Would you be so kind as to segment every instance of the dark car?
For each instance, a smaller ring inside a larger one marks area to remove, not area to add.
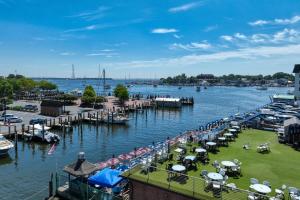
[[[42,124],[40,125],[45,124],[46,124],[46,119],[42,118],[34,118],[30,120],[29,124],[31,125],[38,124]]]
[[[24,110],[34,111],[38,111],[38,109],[37,105],[32,105],[28,104],[30,105],[25,105],[24,108]]]

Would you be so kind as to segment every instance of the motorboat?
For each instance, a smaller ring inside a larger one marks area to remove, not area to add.
[[[81,97],[83,94],[83,92],[77,88],[73,90],[69,93],[77,97]]]
[[[46,126],[42,126],[39,124],[29,126],[34,130],[29,131],[30,134],[32,134],[34,139],[44,142],[51,143],[56,143],[60,141],[60,136],[51,132],[47,131],[51,128]],[[32,133],[33,131],[33,135]]]
[[[43,142],[52,143],[56,143],[60,141],[60,136],[51,132],[43,130],[34,130],[34,132],[33,137],[38,140]],[[32,134],[32,131],[31,132]]]
[[[180,87],[179,85],[178,89],[182,89],[181,85]]]
[[[196,89],[197,92],[200,92],[201,91],[201,87],[199,86],[197,86]]]
[[[14,144],[10,141],[6,139],[3,135],[0,135],[0,156],[4,156],[4,155],[8,154],[8,152],[10,149],[14,148]]]
[[[268,87],[266,86],[260,86],[255,89],[259,90],[268,90]]]
[[[125,116],[119,115],[118,115],[115,113],[110,113],[108,116],[104,117],[103,122],[107,123],[116,124],[126,124],[129,120],[129,118]]]

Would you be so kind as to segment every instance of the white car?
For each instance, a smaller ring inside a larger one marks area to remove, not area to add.
[[[23,120],[21,118],[17,117],[12,117],[8,119],[7,118],[7,122],[12,123],[21,123]]]

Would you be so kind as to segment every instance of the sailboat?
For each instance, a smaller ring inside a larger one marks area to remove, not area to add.
[[[104,68],[103,70],[103,74],[102,72],[103,76],[103,86],[104,90],[107,90],[111,88],[112,87],[108,84],[106,84],[106,78],[105,73],[106,75],[105,70]]]

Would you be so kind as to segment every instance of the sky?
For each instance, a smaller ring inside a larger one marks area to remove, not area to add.
[[[118,0],[51,0],[0,0],[0,75],[6,75],[10,73],[17,73],[32,77],[72,77],[72,63],[75,68],[75,77],[97,77],[99,69],[105,68],[108,77],[117,78],[157,78],[177,75],[183,73],[190,75],[205,73],[220,75],[233,73],[249,75],[254,74],[272,74],[279,71],[291,73],[294,65],[300,62],[300,0],[201,0],[197,1],[169,0]]]

